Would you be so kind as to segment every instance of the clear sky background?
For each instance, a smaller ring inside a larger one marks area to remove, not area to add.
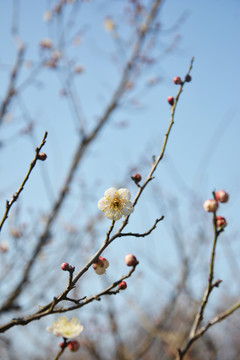
[[[240,2],[236,0],[189,1],[165,0],[159,15],[161,32],[154,53],[157,60],[144,76],[137,80],[129,94],[129,98],[139,102],[135,107],[126,102],[118,113],[114,114],[88,152],[76,176],[76,184],[73,190],[75,197],[66,203],[66,218],[76,224],[83,210],[78,208],[79,187],[86,186],[88,197],[83,209],[90,215],[96,214],[96,202],[110,186],[126,187],[125,181],[132,174],[131,169],[141,173],[143,177],[147,175],[153,154],[159,154],[170,117],[170,108],[166,98],[170,95],[175,96],[178,88],[172,81],[174,76],[184,76],[188,68],[191,58],[195,57],[192,73],[192,82],[186,85],[177,108],[175,120],[165,156],[156,173],[156,185],[160,186],[161,193],[154,193],[155,185],[150,184],[132,218],[130,229],[141,232],[150,228],[156,217],[164,214],[166,218],[165,225],[148,239],[148,243],[142,241],[138,256],[149,251],[149,241],[153,251],[160,251],[163,261],[169,256],[169,233],[167,229],[172,215],[164,200],[177,198],[182,218],[186,218],[185,227],[189,226],[189,222],[208,221],[209,215],[202,210],[202,202],[211,196],[212,191],[224,188],[230,193],[230,201],[222,210],[228,221],[227,231],[230,238],[238,234],[240,202],[239,189],[240,175],[239,166],[240,148],[239,144],[240,120],[239,90],[240,76],[239,66],[240,62]],[[48,212],[51,201],[61,187],[78,139],[78,124],[67,104],[66,99],[58,94],[64,86],[64,79],[53,70],[43,69],[35,80],[35,85],[24,90],[21,103],[14,102],[4,123],[0,129],[0,140],[3,145],[0,154],[1,187],[0,192],[0,214],[4,212],[5,202],[17,189],[34,155],[34,149],[40,142],[45,131],[49,133],[45,150],[48,156],[47,161],[38,165],[21,196],[21,222]],[[76,78],[75,85],[80,100],[78,104],[90,130],[103,111],[119,78],[119,63],[112,61],[113,54],[119,54],[118,62],[124,56],[116,46],[110,33],[104,29],[104,19],[108,16],[116,22],[119,33],[126,40],[131,33],[125,23],[125,17],[121,1],[95,0],[83,3],[68,36],[63,38],[65,50],[71,55],[75,64],[80,64],[85,71]],[[42,38],[50,38],[54,41],[59,41],[62,30],[43,21],[43,14],[54,2],[22,0],[19,7],[18,28],[20,37],[26,45],[26,59],[32,62],[33,67],[24,69],[18,81],[20,88],[28,74],[43,55],[38,48]],[[1,83],[0,96],[2,100],[6,91],[9,73],[15,61],[16,47],[10,33],[13,14],[13,1],[0,1],[0,73]],[[34,139],[17,135],[26,125],[26,117],[35,121]],[[123,247],[116,244],[114,252],[122,255],[126,252],[137,251],[136,238]],[[82,41],[79,46],[72,46],[72,37],[79,30]],[[147,84],[154,76],[160,79],[159,84],[150,88]],[[133,195],[136,191],[135,185],[130,183],[129,187]],[[5,226],[2,239],[6,236],[7,226]],[[159,250],[159,238],[164,239]],[[44,188],[47,180],[48,191]]]

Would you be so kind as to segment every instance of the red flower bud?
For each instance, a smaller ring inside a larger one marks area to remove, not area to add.
[[[46,160],[47,156],[44,152],[40,152],[42,153],[39,153],[37,158],[42,161]]]
[[[131,178],[135,183],[139,183],[140,182],[142,178],[140,174],[136,173],[136,174],[131,177]]]
[[[70,340],[72,341],[68,341],[67,346],[70,351],[74,352],[78,350],[80,346],[79,342],[76,340]]]
[[[167,98],[168,103],[172,106],[174,103],[174,97],[170,96]]]
[[[64,271],[69,271],[70,267],[68,263],[66,262],[65,262],[61,264],[61,269]]]
[[[220,216],[216,216],[216,226],[219,227],[223,228],[224,227],[227,225],[226,219],[224,217]]]
[[[118,285],[118,288],[122,290],[123,290],[127,288],[127,283],[125,281],[121,281]]]
[[[177,76],[173,78],[173,82],[176,84],[182,84],[182,81],[180,77],[178,76]]]

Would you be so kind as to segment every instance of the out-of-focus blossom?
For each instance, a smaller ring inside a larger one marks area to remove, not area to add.
[[[77,74],[81,74],[84,70],[84,68],[80,65],[78,65],[74,67],[74,72]]]
[[[69,322],[66,317],[60,317],[50,327],[47,327],[47,331],[50,332],[58,337],[61,336],[65,338],[70,339],[77,337],[83,330],[83,326],[80,323],[78,319],[73,317]]]
[[[52,40],[47,38],[46,39],[42,39],[40,42],[40,47],[44,49],[51,49],[53,45]]]
[[[4,253],[8,251],[9,249],[9,245],[7,241],[2,241],[0,244],[0,252]]]
[[[52,16],[52,15],[51,11],[45,11],[43,15],[43,20],[47,22],[51,20]]]
[[[106,31],[113,31],[115,28],[115,24],[111,18],[109,17],[107,17],[104,21],[104,27]]]

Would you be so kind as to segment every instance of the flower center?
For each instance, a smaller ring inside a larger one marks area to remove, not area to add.
[[[114,210],[120,211],[122,207],[122,203],[121,199],[117,196],[116,196],[112,199],[111,204],[111,208]]]

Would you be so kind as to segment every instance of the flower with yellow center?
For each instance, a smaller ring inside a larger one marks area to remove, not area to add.
[[[117,190],[112,187],[105,191],[104,196],[104,197],[99,200],[98,203],[98,208],[105,213],[105,215],[108,219],[113,220],[118,220],[123,216],[127,216],[131,214],[134,210],[134,208],[131,202],[129,201],[131,197],[130,191],[128,189],[124,188]]]
[[[73,317],[69,322],[66,317],[60,317],[50,327],[47,327],[47,331],[51,332],[52,333],[58,337],[61,336],[65,338],[70,339],[77,337],[83,330],[83,326],[80,324],[79,320]]]

